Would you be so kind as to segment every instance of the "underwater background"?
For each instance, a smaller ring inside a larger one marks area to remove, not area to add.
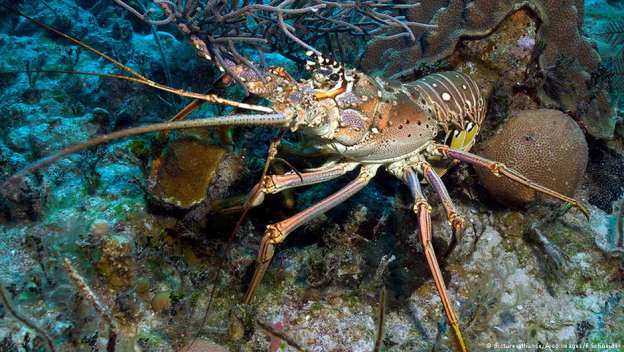
[[[361,192],[295,231],[278,249],[251,305],[242,304],[265,227],[293,215],[345,186],[355,175],[270,196],[235,226],[241,214],[238,208],[262,174],[269,147],[279,131],[264,127],[219,128],[136,136],[89,149],[5,184],[0,191],[0,281],[3,285],[0,312],[0,351],[63,351],[443,351],[455,349],[445,316],[420,243],[418,222],[407,187],[384,170]],[[370,75],[407,83],[438,71],[457,70],[474,78],[487,98],[487,118],[473,151],[509,165],[536,181],[583,202],[590,210],[589,221],[579,212],[462,163],[442,177],[466,224],[466,230],[448,257],[440,260],[444,278],[467,343],[474,351],[516,348],[624,351],[624,0],[427,0],[419,1],[372,1],[338,1],[343,7],[289,14],[286,20],[295,35],[327,56]],[[296,79],[307,79],[305,49],[276,26],[261,26],[240,9],[252,3],[298,9],[331,1],[218,1],[0,0],[0,182],[46,156],[95,136],[130,127],[168,121],[192,100],[129,81],[75,72],[130,75],[103,58],[32,22],[14,10],[75,37],[155,82],[197,93],[214,93],[233,100],[267,105],[265,100],[250,98],[237,82],[224,82],[216,57],[209,61],[190,42],[188,31],[213,35],[219,53],[219,38],[237,35],[231,28],[245,27],[264,41],[236,42],[239,57],[260,67],[281,66]],[[270,175],[319,166],[326,156],[313,154],[298,134],[285,134]],[[431,204],[434,248],[441,254],[449,248],[451,231],[444,209],[429,186],[422,187]],[[189,118],[234,114],[235,108],[205,103],[192,112]],[[163,13],[162,3],[185,10],[176,14]],[[384,14],[369,27],[366,11]],[[221,15],[234,14],[228,19],[208,16],[208,8]],[[317,16],[331,16],[343,22],[321,22]],[[272,15],[255,9],[259,17]]]

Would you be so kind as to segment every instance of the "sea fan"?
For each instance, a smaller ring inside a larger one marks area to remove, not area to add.
[[[620,8],[623,8],[624,6],[624,1],[622,0],[607,0],[607,4],[608,3],[612,6]]]
[[[616,92],[620,93],[624,92],[624,55],[620,55],[619,57],[613,57],[607,58],[606,63],[606,67],[610,74],[610,81],[612,89]]]
[[[606,62],[606,66],[609,71],[610,71],[612,75],[619,76],[620,78],[624,78],[624,56],[619,56],[621,57],[613,57],[607,58]]]
[[[606,26],[604,32],[599,34],[608,41],[614,49],[615,52],[613,56],[610,56],[605,59],[605,65],[610,74],[610,81],[613,91],[620,93],[624,90],[624,20],[615,20],[609,22]]]
[[[615,20],[607,23],[605,30],[601,33],[598,34],[603,37],[615,48],[617,48],[623,44],[624,44],[624,20]],[[620,47],[618,51],[618,55],[623,53],[622,52],[623,47]]]

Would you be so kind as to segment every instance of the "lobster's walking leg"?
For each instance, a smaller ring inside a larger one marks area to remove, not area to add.
[[[523,175],[516,171],[499,162],[493,161],[471,153],[459,150],[451,149],[447,146],[441,145],[436,149],[445,156],[480,167],[487,169],[497,176],[504,176],[513,181],[528,187],[534,190],[555,198],[567,203],[581,211],[588,219],[590,215],[589,211],[585,206],[578,201],[541,185],[532,181]]]
[[[179,121],[185,119],[188,115],[203,105],[207,101],[199,99],[194,99],[169,120],[171,121]],[[215,94],[220,93],[231,84],[234,79],[228,74],[222,74],[213,85],[213,87],[205,94]],[[162,134],[166,136],[166,130]]]
[[[317,216],[340,204],[366,186],[375,175],[378,166],[368,165],[364,165],[361,169],[357,178],[349,183],[345,187],[314,205],[300,212],[289,218],[274,224],[268,225],[261,241],[254,274],[244,298],[246,304],[250,303],[257,287],[264,275],[274,254],[275,246],[283,242],[287,236],[300,226]]]
[[[174,115],[169,121],[179,121],[185,119],[194,111],[206,103],[206,100],[194,99],[192,101]],[[217,80],[213,85],[213,86],[206,94],[213,94],[218,95],[222,93],[225,89],[231,85],[234,79],[231,75],[224,73]],[[243,103],[254,104],[257,102],[257,97],[248,96],[244,98]],[[161,134],[161,138],[166,138],[169,132],[164,130]],[[223,131],[229,129],[229,127],[219,127]],[[235,109],[233,113],[236,114],[240,112],[240,109]]]
[[[458,238],[463,230],[465,222],[462,216],[458,214],[457,210],[443,182],[440,177],[428,163],[422,163],[422,170],[428,182],[438,195],[446,211],[448,220],[452,229],[452,235],[451,242],[446,252],[443,256],[444,259],[451,253],[455,246]]]
[[[358,165],[355,163],[341,163],[325,168],[321,168],[314,171],[301,173],[289,172],[283,175],[275,175],[265,176],[252,190],[251,195],[254,197],[249,201],[250,206],[257,206],[263,202],[265,194],[275,194],[288,189],[325,182],[339,177],[354,169]]]
[[[446,316],[453,333],[458,349],[463,352],[468,350],[463,338],[459,325],[459,321],[448,296],[442,274],[431,242],[432,236],[430,214],[431,208],[424,197],[420,187],[420,183],[416,174],[411,168],[405,168],[405,182],[408,186],[414,199],[414,210],[419,218],[420,236],[426,258],[439,295],[443,304]]]

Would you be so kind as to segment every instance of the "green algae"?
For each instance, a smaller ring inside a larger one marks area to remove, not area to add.
[[[167,344],[167,338],[163,336],[160,332],[151,330],[141,330],[138,335],[137,338],[138,343],[142,346],[148,351],[154,351],[159,350],[162,346]]]
[[[150,144],[145,141],[141,140],[133,140],[131,141],[130,141],[128,146],[130,151],[133,155],[139,159],[144,160],[148,158],[151,154]]]

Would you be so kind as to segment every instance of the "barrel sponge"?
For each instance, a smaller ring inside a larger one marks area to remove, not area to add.
[[[549,188],[572,197],[576,189],[582,179],[586,169],[588,158],[588,147],[583,133],[574,120],[567,115],[557,110],[539,109],[512,112],[510,116],[498,129],[477,151],[479,155],[495,161],[501,162],[526,176],[531,180]],[[525,204],[540,198],[533,190],[502,177],[497,177],[487,170],[477,167],[476,171],[482,185],[498,200],[504,203]]]

